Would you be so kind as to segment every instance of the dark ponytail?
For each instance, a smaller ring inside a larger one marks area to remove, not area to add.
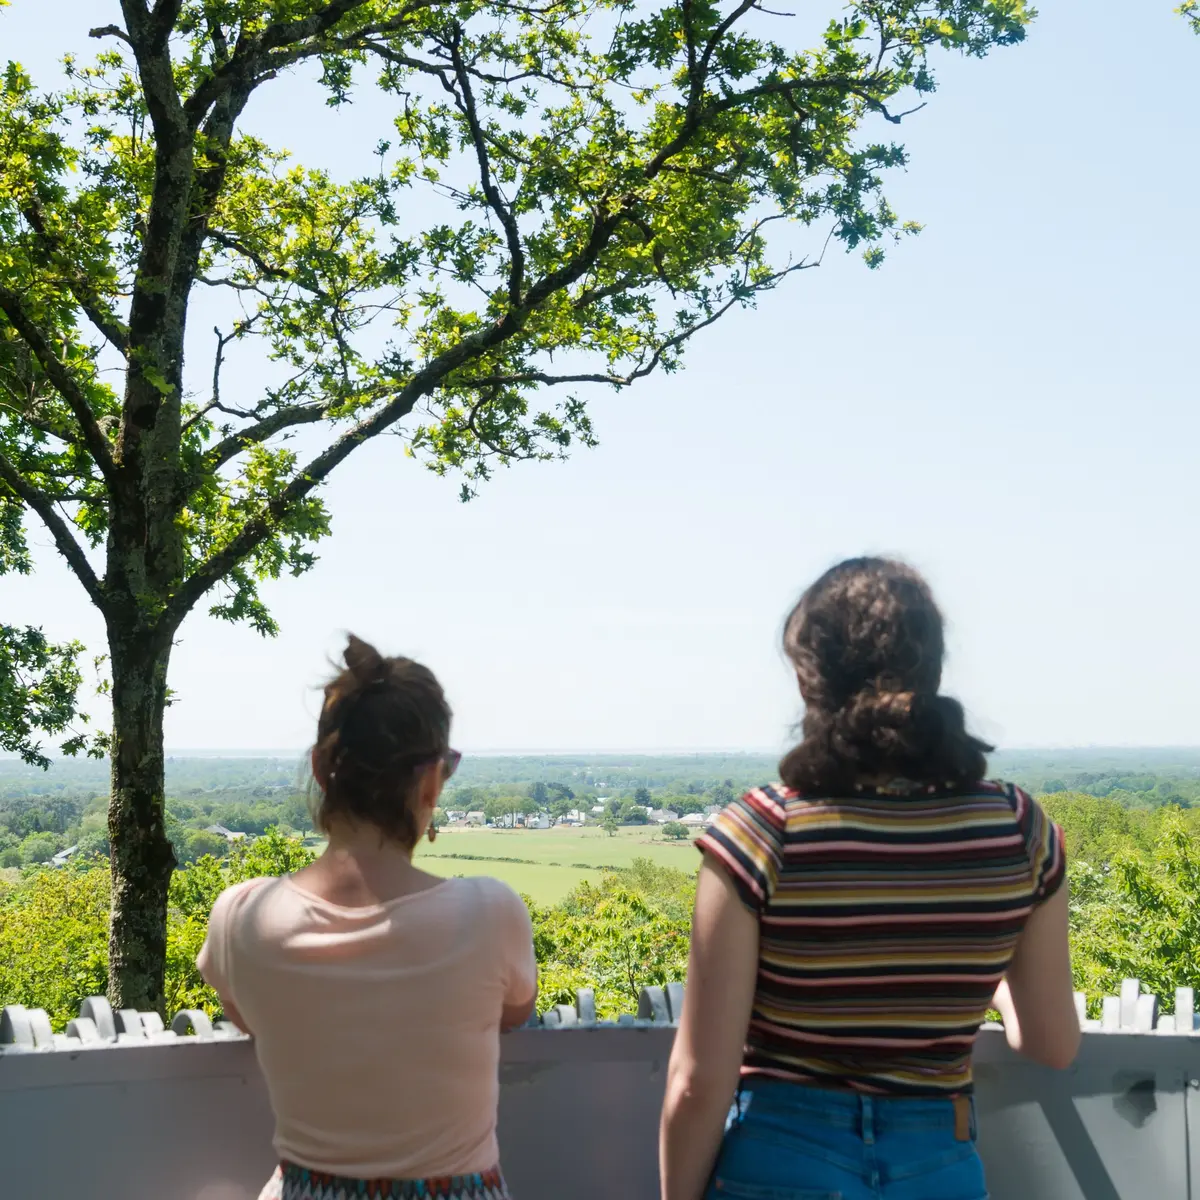
[[[781,780],[790,787],[807,792],[846,792],[865,780],[894,776],[920,784],[967,786],[983,778],[990,746],[966,732],[963,707],[954,699],[939,694],[944,650],[943,621],[927,584],[916,571],[899,562],[863,557],[838,564],[808,588],[785,625],[784,648],[796,671],[805,705],[803,740],[780,763]]]

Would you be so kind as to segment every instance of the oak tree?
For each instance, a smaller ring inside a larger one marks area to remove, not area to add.
[[[857,0],[836,13],[811,50],[792,45],[794,21],[758,0],[112,0],[96,4],[95,59],[66,58],[63,86],[43,91],[14,63],[0,83],[0,571],[25,560],[27,520],[40,521],[106,626],[112,705],[110,996],[123,1008],[161,1005],[168,889],[174,862],[163,813],[163,721],[173,639],[195,607],[270,635],[276,626],[259,592],[262,581],[307,572],[330,525],[321,486],[365,442],[390,433],[435,472],[457,474],[468,496],[500,463],[551,458],[594,442],[585,389],[622,388],[679,365],[687,341],[819,260],[827,243],[860,249],[872,265],[904,228],[882,194],[882,172],[905,163],[903,148],[879,137],[935,88],[928,57],[937,47],[976,56],[1021,39],[1031,13],[1022,0]],[[375,155],[353,179],[293,161],[243,118],[252,95],[294,72],[346,110],[368,88],[390,108]],[[199,294],[225,302],[208,361],[184,360],[189,317]],[[270,363],[270,383],[256,389],[232,368],[254,346]],[[417,221],[409,197],[421,188],[440,206],[436,219]]]

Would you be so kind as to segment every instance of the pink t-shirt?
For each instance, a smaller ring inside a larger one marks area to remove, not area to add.
[[[500,1017],[504,1004],[518,1005],[533,997],[537,979],[529,914],[519,896],[504,883],[485,877],[449,879],[425,891],[369,907],[347,908],[322,900],[287,878],[250,880],[227,889],[215,903],[198,965],[203,977],[235,1006],[251,1030],[276,1117],[275,1148],[281,1158],[319,1171],[365,1179],[418,1179],[488,1170],[500,1161],[496,1135]]]

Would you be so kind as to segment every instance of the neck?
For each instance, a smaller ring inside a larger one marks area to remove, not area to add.
[[[331,823],[327,829],[328,844],[325,853],[334,858],[352,857],[360,861],[364,859],[389,860],[401,859],[411,863],[414,849],[392,839],[386,838],[377,826],[337,820]]]

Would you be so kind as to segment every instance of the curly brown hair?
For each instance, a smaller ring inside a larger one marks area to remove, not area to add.
[[[956,700],[939,694],[944,654],[943,620],[926,581],[910,566],[888,559],[866,557],[847,560],[830,569],[806,591],[786,621],[783,647],[796,672],[805,706],[802,741],[779,764],[782,782],[800,791],[841,792],[886,775],[924,784],[963,786],[979,781],[986,773],[986,754],[994,748],[966,732],[963,708]]]
[[[419,771],[443,758],[449,751],[449,734],[452,714],[439,682],[428,668],[406,657],[383,657],[374,647],[351,634],[344,655],[345,668],[327,684],[312,759],[314,777],[320,791],[313,812],[315,827],[327,831],[330,818],[339,816],[376,826],[384,837],[413,848],[420,837],[413,805]]]

